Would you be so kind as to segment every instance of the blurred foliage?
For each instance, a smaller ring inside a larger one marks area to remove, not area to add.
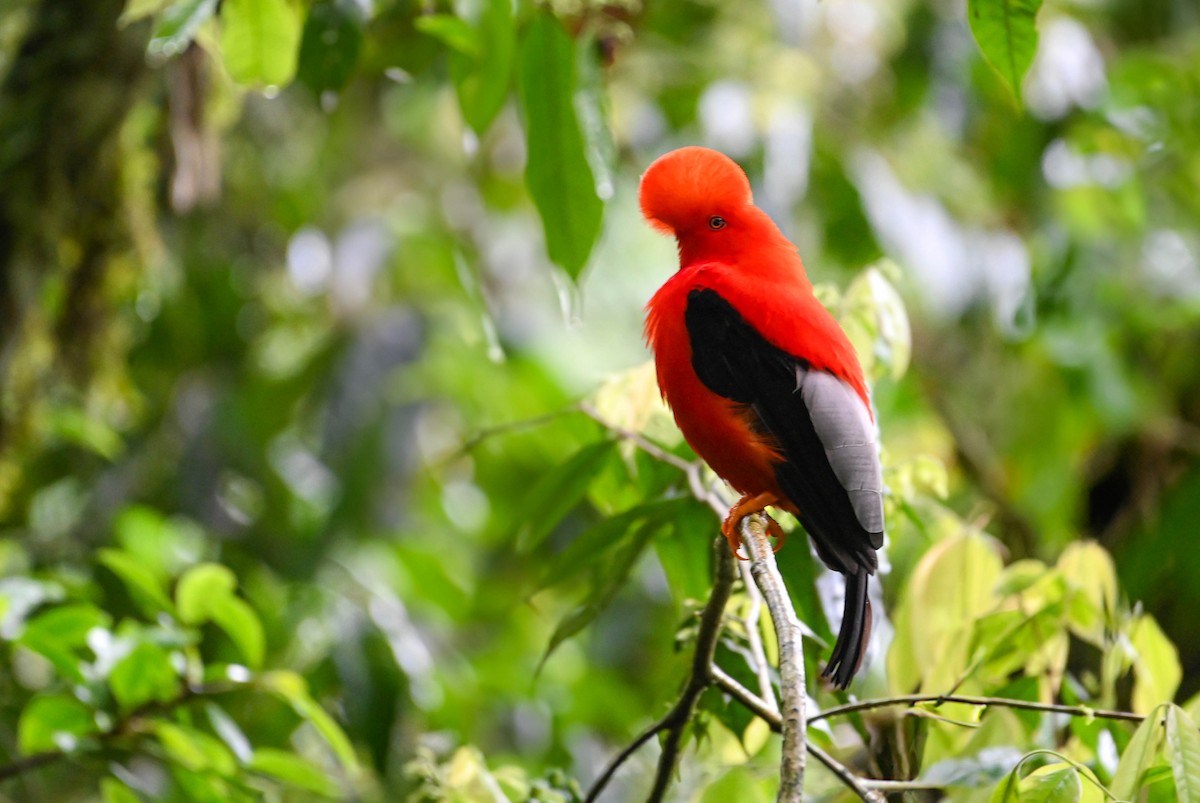
[[[608,759],[670,705],[686,672],[717,519],[695,493],[700,475],[659,401],[640,341],[640,307],[674,267],[672,247],[643,226],[635,204],[638,171],[670,146],[706,142],[746,165],[759,200],[797,244],[868,367],[885,447],[889,541],[869,667],[850,691],[861,699],[920,692],[1082,706],[1077,716],[959,703],[850,712],[814,722],[811,738],[863,776],[916,782],[965,800],[1199,799],[1200,563],[1192,559],[1200,486],[1200,14],[1192,0],[800,0],[796,2],[409,0],[13,0],[0,5],[0,643],[0,794],[15,800],[575,800]],[[675,790],[680,800],[771,799],[780,745],[746,709],[710,689]],[[809,638],[810,679],[826,651],[838,586],[795,535],[778,557]],[[774,637],[739,586],[716,661],[751,689]],[[640,799],[653,766],[649,745],[617,777],[607,799]],[[846,798],[840,782],[814,764],[808,779],[812,799]],[[813,685],[812,710],[827,713],[845,698]],[[1144,724],[1085,715],[1092,708],[1137,711]]]

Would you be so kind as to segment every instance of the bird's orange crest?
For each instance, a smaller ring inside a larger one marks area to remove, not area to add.
[[[733,160],[714,150],[696,146],[689,146],[669,152],[651,164],[642,177],[640,189],[640,204],[643,214],[654,227],[665,233],[678,235],[694,226],[705,224],[711,216],[729,214],[752,204],[751,187],[745,173]]]

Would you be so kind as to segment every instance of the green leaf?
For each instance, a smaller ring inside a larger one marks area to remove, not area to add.
[[[97,551],[97,561],[114,573],[123,583],[134,600],[142,607],[144,611],[152,616],[162,612],[174,613],[174,608],[165,591],[165,581],[132,556],[120,550],[109,548],[103,548]]]
[[[581,631],[608,607],[622,587],[657,527],[657,523],[643,524],[636,534],[626,542],[605,562],[596,568],[596,574],[582,603],[570,611],[559,621],[539,662],[539,670],[562,642]]]
[[[1057,567],[1077,594],[1078,599],[1073,601],[1069,609],[1071,631],[1099,647],[1103,647],[1110,613],[1115,611],[1118,595],[1116,571],[1112,558],[1104,548],[1094,541],[1078,541],[1068,545],[1057,562]]]
[[[124,710],[130,710],[151,701],[166,702],[178,696],[181,690],[181,678],[172,663],[170,654],[160,646],[151,642],[142,642],[136,646],[113,667],[108,676],[108,683],[114,697]]]
[[[1036,53],[1038,37],[1035,21],[1043,0],[968,0],[968,15],[970,28],[984,58],[1000,77],[1019,107],[1021,103],[1021,82]]]
[[[516,39],[510,0],[485,0],[480,18],[475,25],[475,48],[473,52],[460,51],[451,55],[450,65],[461,110],[469,126],[478,134],[484,134],[508,97],[516,48]]]
[[[81,658],[74,650],[85,645],[88,633],[95,627],[105,628],[111,624],[111,617],[105,612],[89,604],[60,605],[40,614],[27,622],[16,642],[48,659],[62,677],[76,683],[85,683]]]
[[[218,5],[218,0],[176,0],[168,5],[158,20],[147,47],[147,53],[152,56],[171,57],[182,52],[194,38],[201,25],[214,15]]]
[[[224,0],[221,9],[221,43],[225,66],[231,78],[241,84],[263,87],[280,87],[289,83],[296,69],[297,49],[300,39],[300,22],[295,8],[286,0]]]
[[[358,764],[354,749],[344,731],[322,707],[309,695],[306,683],[302,677],[293,672],[284,670],[266,673],[260,677],[262,687],[278,696],[290,705],[295,712],[317,730],[329,745],[342,767],[349,773],[356,772]]]
[[[78,745],[80,738],[97,731],[93,713],[89,707],[73,697],[61,694],[34,697],[22,710],[18,723],[18,745],[21,752],[26,755],[58,750],[72,752]]]
[[[101,794],[103,803],[141,803],[141,799],[128,786],[114,778],[102,778],[100,784]]]
[[[246,763],[250,761],[253,751],[250,742],[236,722],[217,704],[210,702],[205,705],[205,713],[213,729],[240,762]]]
[[[236,578],[231,570],[221,564],[205,563],[190,568],[180,579],[176,589],[176,600],[181,620],[189,624],[201,624],[211,620],[226,633],[239,649],[248,665],[254,668],[261,666],[265,647],[265,639],[261,622],[256,614],[245,601],[235,596]]]
[[[1122,755],[1111,785],[1111,791],[1119,800],[1134,800],[1143,775],[1153,765],[1165,738],[1161,708],[1156,708],[1138,727]]]
[[[1138,713],[1147,713],[1159,704],[1172,701],[1182,679],[1182,672],[1178,651],[1162,631],[1152,615],[1144,614],[1133,623],[1130,629],[1129,638],[1135,652],[1134,669],[1135,678],[1132,699],[1132,709]]]
[[[648,503],[603,520],[582,533],[544,564],[539,585],[543,588],[567,581],[583,571],[591,568],[612,550],[632,537],[642,522],[650,520],[666,523],[674,513],[687,505],[689,500],[669,500]]]
[[[258,668],[262,665],[265,649],[265,638],[261,622],[252,608],[243,600],[234,596],[229,596],[212,603],[210,612],[212,621],[224,631],[238,648],[250,668]]]
[[[1166,712],[1165,731],[1165,752],[1167,760],[1173,770],[1177,799],[1181,803],[1200,803],[1200,732],[1187,714],[1177,705],[1169,705]]]
[[[476,30],[466,21],[452,14],[432,14],[418,17],[414,24],[417,30],[438,40],[457,52],[469,56],[478,56],[481,48]]]
[[[237,765],[233,755],[223,743],[214,737],[190,727],[164,721],[155,721],[153,728],[168,757],[175,763],[187,770],[213,772],[222,776],[230,776],[236,773]]]
[[[88,449],[96,454],[109,460],[115,459],[125,447],[119,434],[101,419],[88,415],[81,409],[74,407],[62,407],[54,410],[49,414],[48,424],[53,435],[66,442]]]
[[[704,601],[711,586],[711,545],[719,527],[719,522],[710,508],[690,498],[683,498],[662,512],[669,526],[660,532],[654,540],[654,546],[678,609],[682,611],[687,601]]]
[[[1078,803],[1082,792],[1081,780],[1076,770],[1072,765],[1060,762],[1039,768],[1022,780],[1019,789],[1019,798],[1022,803]]]
[[[907,693],[917,687],[940,690],[951,687],[967,665],[969,640],[976,619],[994,607],[996,600],[993,591],[1002,574],[1002,562],[992,541],[977,533],[968,532],[946,538],[934,545],[920,560],[902,596],[895,620],[896,634],[888,656],[889,686],[898,693]]]
[[[336,782],[310,761],[287,751],[269,748],[261,748],[255,751],[248,764],[248,769],[269,776],[290,786],[314,792],[327,797],[336,797],[340,793]]]
[[[178,581],[175,592],[176,603],[181,621],[188,624],[201,624],[211,619],[211,608],[215,602],[232,596],[237,584],[236,578],[232,571],[223,565],[214,563],[201,563],[187,570]]]
[[[340,90],[349,82],[357,65],[363,41],[363,15],[360,5],[354,0],[320,0],[311,7],[305,23],[300,45],[297,75],[300,81],[318,94],[330,90]]]
[[[599,235],[604,205],[597,193],[593,173],[587,157],[587,148],[575,109],[576,71],[575,45],[558,20],[548,13],[542,11],[533,18],[521,42],[519,78],[527,141],[526,183],[541,217],[549,257],[573,278],[578,278]]]
[[[614,441],[604,440],[586,446],[561,465],[545,474],[532,488],[517,509],[522,520],[517,530],[516,546],[517,552],[526,553],[536,548],[559,522],[580,502],[594,478],[615,451]]]

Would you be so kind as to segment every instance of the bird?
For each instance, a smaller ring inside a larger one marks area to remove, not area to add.
[[[830,659],[822,674],[839,690],[847,687],[861,666],[872,626],[867,579],[876,572],[884,537],[883,482],[874,415],[861,364],[847,335],[814,293],[797,248],[754,202],[747,174],[728,156],[704,147],[688,146],[663,154],[644,171],[639,188],[639,206],[650,226],[676,239],[680,266],[647,303],[644,336],[654,356],[658,387],[688,445],[740,495],[721,529],[737,558],[740,520],[771,506],[793,514],[808,533],[822,562],[846,578],[843,616]],[[773,518],[767,518],[771,532],[782,546],[782,531]]]

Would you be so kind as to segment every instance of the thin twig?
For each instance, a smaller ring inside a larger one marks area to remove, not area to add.
[[[1145,717],[1135,713],[1050,703],[1042,703],[1004,698],[956,695],[914,694],[860,701],[826,709],[808,718],[808,723],[837,716],[889,706],[909,706],[921,702],[950,703],[1002,707],[1051,713],[1067,714],[1072,716],[1141,722]]]
[[[636,432],[619,426],[605,420],[602,416],[590,403],[582,402],[577,407],[582,413],[598,423],[610,433],[633,443],[652,457],[686,472],[690,471],[693,464],[675,455]]]
[[[742,618],[759,688],[759,694],[766,703],[778,711],[777,704],[769,672],[769,666],[766,656],[761,633],[759,629],[761,612],[763,605],[762,595],[753,579],[751,569],[747,562],[739,561],[738,567],[745,586],[748,605],[748,611]]]
[[[802,801],[806,756],[806,721],[804,713],[806,690],[802,642],[802,629],[775,562],[774,555],[766,536],[766,515],[761,513],[744,518],[742,524],[742,540],[751,560],[750,571],[772,618],[779,648],[780,706],[783,740],[780,773],[780,787],[777,799],[780,803]]]
[[[780,733],[782,729],[782,720],[778,712],[770,709],[765,701],[756,695],[719,667],[714,665],[713,670],[714,683],[720,688],[756,715],[765,721],[773,732]],[[868,787],[871,781],[860,778],[848,768],[809,740],[806,745],[806,751],[820,762],[862,800],[874,803],[882,800],[882,796]]]
[[[176,697],[166,701],[150,701],[130,711],[116,721],[110,729],[92,734],[102,745],[124,736],[129,735],[140,720],[148,716],[167,712],[198,699],[224,694],[235,690],[247,688],[247,684],[213,683],[195,687],[184,687]],[[92,751],[78,751],[70,754],[62,750],[50,750],[27,756],[0,767],[0,782],[71,757],[91,756]]]
[[[611,760],[592,785],[585,799],[585,803],[594,803],[620,766],[644,744],[656,735],[665,731],[667,735],[662,746],[654,786],[647,801],[661,801],[674,775],[685,729],[693,714],[697,700],[706,688],[713,683],[713,659],[721,629],[725,608],[731,594],[734,578],[733,559],[723,538],[717,538],[714,543],[716,559],[716,575],[710,597],[701,614],[690,676],[680,698],[666,715],[645,730],[627,747]]]

